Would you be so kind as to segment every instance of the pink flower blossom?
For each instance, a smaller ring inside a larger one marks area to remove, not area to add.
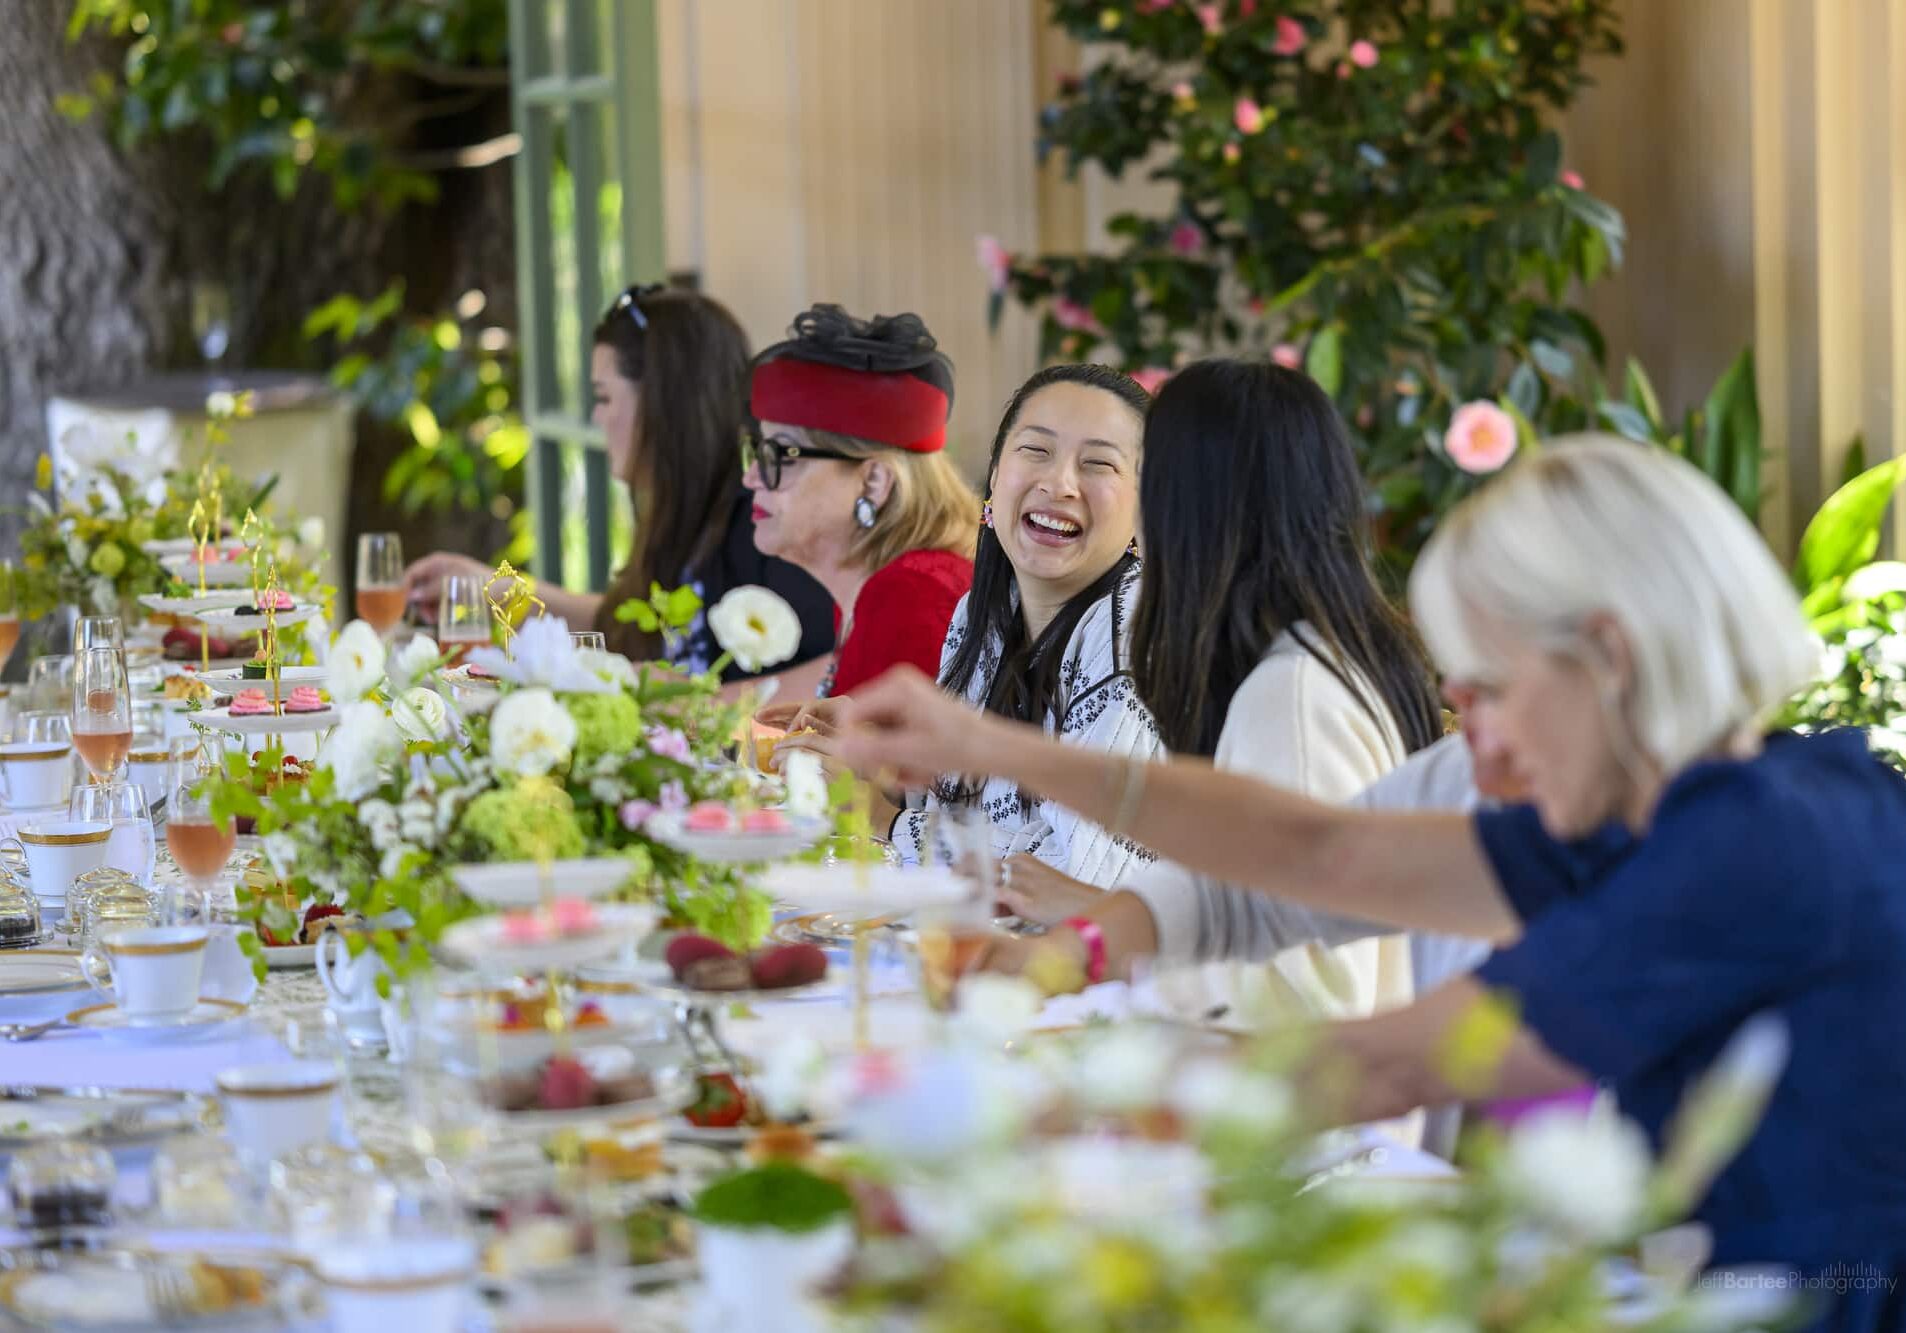
[[[1255,16],[1258,5],[1258,0],[1238,0],[1238,14],[1240,18],[1247,20]]]
[[[1464,471],[1474,474],[1492,473],[1506,465],[1517,451],[1518,437],[1515,422],[1501,407],[1487,400],[1477,400],[1465,404],[1456,410],[1443,437],[1444,451],[1453,463]]]
[[[1583,177],[1573,169],[1565,169],[1560,173],[1558,178],[1561,184],[1572,190],[1581,191],[1585,189],[1585,183]]]
[[[1272,49],[1275,55],[1292,56],[1299,54],[1306,44],[1307,36],[1302,24],[1295,19],[1288,16],[1279,16],[1276,20],[1276,34]]]
[[[996,293],[1004,293],[1008,284],[1012,255],[994,235],[982,234],[975,239],[979,265],[986,275],[989,291]]]
[[[1228,164],[1235,165],[1241,158],[1241,149],[1238,143],[1232,141],[1224,144],[1222,151],[1222,158]]]
[[[1368,40],[1358,40],[1349,48],[1349,56],[1352,63],[1359,68],[1366,69],[1372,68],[1378,63],[1379,55],[1377,47]]]
[[[1221,29],[1220,6],[1214,2],[1196,6],[1196,13],[1207,35],[1217,36]]]
[[[1085,332],[1095,332],[1099,330],[1098,322],[1089,309],[1077,301],[1062,296],[1054,299],[1051,310],[1054,319],[1063,329]]]
[[[653,727],[646,733],[651,752],[659,757],[683,763],[691,762],[691,754],[688,740],[682,732],[673,728]]]
[[[1274,363],[1288,369],[1301,369],[1303,362],[1302,350],[1294,344],[1286,342],[1279,342],[1272,347],[1271,358]]]
[[[1169,246],[1179,256],[1191,256],[1197,254],[1204,246],[1204,233],[1198,225],[1188,220],[1181,220],[1172,227],[1169,236]]]
[[[660,808],[665,812],[676,813],[686,809],[691,802],[681,781],[671,781],[663,786],[659,794]]]
[[[1352,73],[1352,68],[1348,61],[1339,61],[1335,68],[1335,74],[1341,80],[1346,80],[1350,78]]]
[[[632,799],[622,804],[618,811],[619,820],[625,829],[632,832],[640,831],[646,823],[660,809],[655,803],[640,799]]]
[[[1192,85],[1186,81],[1179,81],[1173,85],[1172,93],[1175,100],[1180,109],[1186,109],[1196,104],[1196,96]]]
[[[1172,369],[1165,367],[1153,366],[1130,371],[1130,377],[1149,393],[1155,395],[1172,373]]]
[[[1261,108],[1250,97],[1239,97],[1236,102],[1234,110],[1234,120],[1238,130],[1245,135],[1254,135],[1262,131],[1265,123],[1265,117]]]

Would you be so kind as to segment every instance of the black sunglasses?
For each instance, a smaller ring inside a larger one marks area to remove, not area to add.
[[[849,455],[799,444],[784,436],[764,437],[745,431],[742,438],[742,457],[744,470],[751,465],[758,469],[764,487],[770,491],[778,489],[786,464],[807,459],[854,461]]]
[[[611,316],[626,311],[638,329],[647,330],[649,318],[641,308],[640,301],[661,293],[667,289],[663,283],[631,285],[623,291],[610,306]]]

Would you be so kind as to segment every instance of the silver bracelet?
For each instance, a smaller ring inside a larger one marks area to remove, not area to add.
[[[1107,827],[1108,831],[1116,836],[1126,834],[1136,816],[1145,792],[1148,765],[1141,761],[1126,759],[1113,820]]]

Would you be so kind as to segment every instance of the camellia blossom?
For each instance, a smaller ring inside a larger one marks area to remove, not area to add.
[[[354,702],[364,698],[385,677],[386,651],[380,636],[366,621],[352,620],[333,641],[330,655],[327,684],[334,700],[340,703]]]
[[[745,671],[753,673],[790,659],[799,648],[802,633],[799,618],[785,599],[768,589],[757,585],[745,585],[729,591],[708,611],[707,622],[721,648]]]
[[[1196,94],[1191,84],[1186,81],[1179,81],[1173,85],[1172,91],[1175,103],[1180,111],[1192,109],[1196,104]]]
[[[1507,412],[1493,402],[1478,400],[1463,405],[1455,411],[1443,439],[1444,451],[1455,465],[1471,474],[1485,474],[1497,471],[1507,464],[1516,452],[1518,440],[1516,425]]]
[[[542,776],[569,760],[578,734],[575,721],[548,690],[530,687],[506,695],[495,708],[490,725],[491,755],[497,769],[524,777]]]
[[[1213,2],[1196,6],[1197,16],[1206,33],[1213,36],[1217,35],[1221,29],[1221,7]]]
[[[1054,298],[1051,309],[1054,320],[1064,329],[1086,332],[1096,332],[1100,329],[1097,320],[1086,306],[1067,297]]]
[[[1301,369],[1303,362],[1303,355],[1300,347],[1288,342],[1278,342],[1271,350],[1271,359],[1276,365],[1293,370]]]
[[[1272,48],[1274,54],[1282,56],[1293,56],[1298,54],[1305,48],[1307,36],[1302,24],[1295,19],[1288,16],[1279,16],[1275,22],[1276,33]]]
[[[1262,110],[1255,101],[1248,97],[1239,97],[1234,106],[1234,121],[1241,134],[1254,135],[1262,131],[1265,124],[1265,117]]]
[[[988,233],[977,236],[976,245],[978,262],[987,279],[989,292],[1002,293],[1007,289],[1010,274],[1011,254],[997,238]]]
[[[625,829],[632,832],[640,831],[651,817],[660,810],[656,803],[641,799],[630,799],[622,804],[618,811],[619,820]]]
[[[1196,254],[1202,249],[1204,241],[1204,233],[1197,224],[1188,220],[1180,220],[1171,229],[1169,236],[1169,245],[1174,252],[1182,256],[1191,256]]]
[[[1358,40],[1352,44],[1349,50],[1350,62],[1359,68],[1368,69],[1373,67],[1380,61],[1377,47],[1368,40]]]
[[[1130,371],[1130,377],[1144,388],[1148,394],[1155,395],[1173,372],[1170,368],[1153,366]]]
[[[1585,181],[1579,173],[1571,169],[1565,169],[1559,173],[1558,179],[1561,184],[1570,189],[1580,191],[1585,190]]]
[[[1234,165],[1241,159],[1241,148],[1235,141],[1225,142],[1222,151],[1223,160],[1228,164]]]

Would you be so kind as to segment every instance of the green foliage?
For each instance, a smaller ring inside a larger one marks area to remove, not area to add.
[[[307,171],[326,179],[339,203],[350,208],[371,199],[386,205],[436,196],[431,172],[403,154],[398,136],[421,121],[469,109],[487,90],[504,85],[508,30],[506,0],[329,0],[325,3],[257,3],[253,0],[75,0],[68,28],[73,41],[96,32],[129,41],[121,76],[99,75],[86,93],[61,96],[58,108],[75,119],[102,114],[122,147],[131,151],[155,136],[189,131],[206,135],[213,148],[210,183],[215,189],[244,169],[266,171],[281,197],[290,197]],[[398,114],[366,97],[366,77],[413,77],[451,92],[413,100]]]
[[[1596,405],[1597,414],[1608,427],[1636,441],[1658,444],[1693,463],[1726,492],[1752,521],[1758,522],[1763,495],[1762,474],[1767,451],[1763,448],[1752,347],[1744,349],[1718,380],[1699,409],[1690,409],[1673,425],[1664,418],[1653,386],[1639,362],[1631,357],[1626,368],[1622,399],[1602,398]]]
[[[1329,391],[1354,427],[1384,533],[1406,560],[1444,510],[1477,484],[1443,458],[1439,440],[1452,410],[1469,400],[1506,398],[1540,435],[1581,428],[1592,420],[1581,386],[1604,352],[1601,334],[1570,297],[1620,259],[1623,221],[1563,169],[1563,145],[1549,125],[1585,82],[1584,61],[1621,49],[1611,0],[1326,0],[1302,6],[1052,0],[1053,21],[1104,54],[1084,77],[1067,80],[1041,117],[1040,152],[1061,154],[1069,173],[1091,163],[1114,175],[1139,167],[1175,188],[1175,204],[1161,215],[1122,214],[1109,221],[1112,254],[1026,256],[1011,261],[1003,283],[1015,300],[1042,312],[1042,356],[1115,359],[1134,369],[1168,368],[1195,354],[1281,344]]]
[[[330,379],[371,417],[404,430],[411,441],[384,477],[384,496],[410,513],[479,511],[512,518],[520,512],[530,439],[517,405],[519,369],[514,344],[503,331],[474,325],[482,307],[481,293],[466,298],[467,320],[453,312],[424,317],[403,314],[404,283],[397,281],[369,301],[342,293],[308,315],[303,326],[308,339],[327,339],[335,360]],[[513,547],[504,556],[519,561],[528,554]]]
[[[839,1184],[789,1162],[773,1162],[727,1175],[709,1185],[696,1199],[695,1217],[704,1224],[732,1228],[765,1228],[791,1233],[809,1233],[850,1215],[853,1207],[849,1192]]]

